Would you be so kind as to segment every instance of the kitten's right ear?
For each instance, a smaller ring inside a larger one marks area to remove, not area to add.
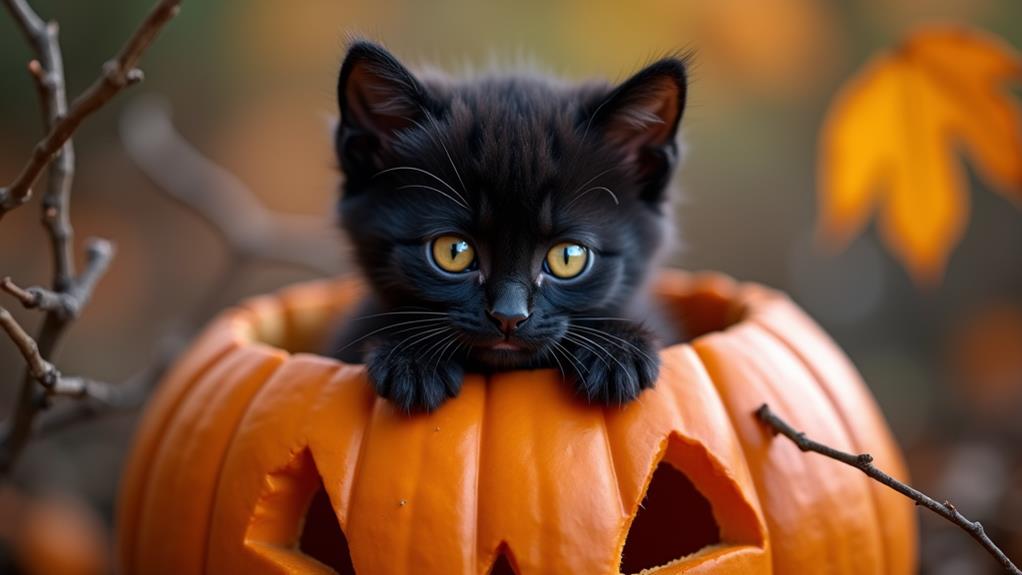
[[[356,41],[350,45],[339,75],[337,94],[341,118],[335,137],[336,152],[344,170],[350,175],[360,169],[369,168],[379,171],[384,157],[392,151],[398,135],[401,131],[413,126],[433,105],[426,90],[414,76],[381,46],[365,41]]]

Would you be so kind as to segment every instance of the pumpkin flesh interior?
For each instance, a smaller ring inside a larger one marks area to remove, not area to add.
[[[713,516],[710,502],[700,493],[686,476],[669,463],[661,461],[656,468],[644,498],[630,527],[622,553],[620,569],[623,573],[637,573],[643,570],[667,564],[696,552],[703,548],[720,542],[720,530]]]

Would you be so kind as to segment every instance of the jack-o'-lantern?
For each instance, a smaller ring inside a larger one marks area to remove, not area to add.
[[[467,376],[461,394],[430,414],[405,415],[373,393],[362,367],[307,353],[324,342],[335,319],[355,304],[361,290],[356,281],[340,280],[301,285],[241,304],[212,323],[165,379],[144,415],[122,484],[118,517],[119,560],[124,573],[540,574],[679,573],[911,573],[915,565],[916,529],[912,504],[854,470],[773,437],[752,414],[764,402],[793,425],[840,450],[872,452],[879,466],[904,479],[903,460],[875,403],[848,360],[811,320],[782,294],[715,275],[692,276],[667,272],[656,286],[666,308],[694,339],[661,350],[661,375],[656,387],[624,407],[588,406],[576,397],[556,369]]]

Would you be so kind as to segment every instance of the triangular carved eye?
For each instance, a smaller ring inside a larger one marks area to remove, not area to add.
[[[686,475],[667,462],[661,461],[655,470],[644,498],[630,527],[623,550],[620,571],[627,574],[639,572],[667,564],[710,545],[720,543],[720,529],[714,517],[710,503],[696,488]]]
[[[516,571],[508,554],[506,547],[502,547],[488,574],[489,575],[516,575]]]
[[[321,485],[313,497],[305,517],[303,528],[299,540],[299,551],[328,566],[340,575],[355,575],[347,540],[338,523],[326,491]]]
[[[294,454],[286,465],[271,472],[267,478],[250,520],[245,537],[246,546],[265,560],[289,572],[295,571],[321,573],[327,568],[340,575],[355,575],[347,539],[341,528],[313,456],[307,448]]]

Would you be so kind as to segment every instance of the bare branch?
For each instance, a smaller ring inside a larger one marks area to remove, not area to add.
[[[0,284],[0,288],[14,297],[19,300],[26,309],[30,309],[39,308],[53,304],[53,300],[57,296],[53,292],[36,287],[26,288],[22,288],[13,282],[10,277],[5,277]],[[44,304],[44,299],[50,300]]]
[[[982,525],[977,521],[971,521],[959,512],[955,506],[948,501],[941,503],[888,475],[873,465],[873,457],[867,453],[855,455],[838,450],[810,439],[802,432],[797,431],[785,421],[771,411],[766,403],[755,411],[756,417],[771,428],[773,432],[783,435],[793,442],[803,452],[812,451],[856,468],[871,478],[913,500],[918,506],[922,506],[939,515],[967,532],[1001,564],[1007,573],[1014,575],[1022,575],[1020,570],[986,534]]]
[[[4,0],[9,10],[38,53],[47,78],[60,88],[60,98],[56,93],[50,98],[49,111],[53,121],[46,136],[37,144],[30,159],[10,186],[0,188],[0,216],[26,202],[31,194],[31,188],[42,171],[54,158],[84,119],[106,103],[125,87],[141,81],[143,75],[135,67],[142,54],[155,38],[166,23],[178,13],[180,0],[160,0],[114,59],[104,64],[100,77],[76,99],[65,114],[59,108],[59,101],[63,96],[63,72],[56,40],[57,28],[55,24],[45,25],[24,0]],[[45,87],[48,83],[37,80],[37,85]],[[42,74],[34,73],[33,77],[42,78]]]
[[[140,408],[145,402],[154,386],[161,378],[186,342],[184,338],[173,336],[166,337],[157,347],[157,351],[142,368],[117,385],[106,386],[102,396],[94,390],[80,401],[71,402],[47,411],[40,418],[33,437],[39,438],[57,433],[84,421]]]
[[[66,291],[55,291],[38,286],[23,288],[19,286],[9,277],[4,278],[0,284],[0,288],[19,300],[26,309],[37,309],[55,314],[60,319],[65,322],[75,319],[88,302],[97,282],[109,266],[115,252],[113,244],[105,239],[90,239],[87,249],[87,265],[80,277],[73,281]]]
[[[77,317],[89,300],[97,283],[107,269],[115,252],[113,244],[105,240],[95,239],[90,241],[87,251],[87,265],[80,276],[72,280],[66,291],[54,292],[40,288],[20,289],[7,279],[3,283],[3,288],[24,303],[29,298],[41,308],[45,305],[53,305],[47,311],[38,340],[34,340],[25,333],[5,309],[1,308],[10,322],[4,324],[4,328],[19,347],[28,366],[22,384],[10,426],[0,438],[0,474],[7,473],[30,437],[34,421],[39,412],[49,406],[48,397],[55,395],[67,395],[78,398],[91,396],[101,399],[109,394],[104,390],[105,384],[79,378],[65,380],[48,360],[70,322]],[[43,390],[38,389],[33,382],[41,383]]]
[[[37,343],[21,326],[9,312],[6,308],[0,307],[0,325],[19,350],[27,365],[31,376],[47,387],[52,387],[55,380],[60,375],[53,366],[40,355]]]
[[[120,132],[128,155],[164,193],[204,219],[223,240],[235,258],[245,261],[259,260],[287,264],[329,275],[337,273],[340,260],[339,236],[324,218],[278,214],[266,209],[238,178],[206,158],[178,134],[171,123],[169,106],[155,98],[139,98],[123,113]]]
[[[87,247],[87,266],[79,276],[75,274],[73,232],[70,221],[69,208],[74,166],[74,153],[70,138],[81,122],[126,87],[141,81],[142,75],[136,66],[141,56],[166,24],[177,14],[181,0],[159,0],[115,57],[104,64],[101,75],[68,107],[66,97],[63,65],[56,22],[44,23],[25,0],[2,0],[38,57],[28,64],[40,99],[48,134],[37,144],[27,164],[9,186],[0,188],[0,219],[7,212],[25,203],[31,195],[31,188],[43,169],[49,166],[48,187],[42,201],[43,222],[50,240],[54,269],[51,289],[36,287],[23,289],[6,279],[1,287],[27,307],[36,307],[47,312],[37,337],[31,342],[36,352],[25,357],[30,361],[21,385],[12,418],[0,439],[0,474],[8,473],[30,438],[36,416],[49,405],[48,398],[54,395],[67,395],[78,398],[94,397],[104,402],[114,395],[107,385],[81,378],[62,378],[49,361],[68,326],[80,313],[89,300],[97,282],[105,272],[114,254],[113,245],[104,240],[92,240]],[[42,364],[32,363],[36,357],[50,367],[44,389],[36,385]]]
[[[58,40],[59,26],[54,22],[44,23],[25,0],[3,0],[34,51],[37,59],[30,61],[28,67],[36,86],[43,115],[45,129],[49,131],[68,114],[62,55]],[[67,286],[74,274],[74,264],[72,248],[73,232],[68,215],[70,194],[74,172],[74,145],[68,138],[60,147],[48,168],[47,189],[43,198],[44,215],[43,220],[50,235],[55,269],[53,287],[59,290]],[[3,191],[0,187],[0,219],[5,210],[2,204]],[[25,194],[21,202],[28,200],[31,182],[25,188]]]
[[[90,398],[105,403],[113,396],[110,385],[85,378],[63,376],[53,364],[43,358],[36,343],[13,317],[6,308],[0,307],[0,325],[17,347],[29,368],[29,373],[42,387],[49,396],[66,396],[76,398]]]

